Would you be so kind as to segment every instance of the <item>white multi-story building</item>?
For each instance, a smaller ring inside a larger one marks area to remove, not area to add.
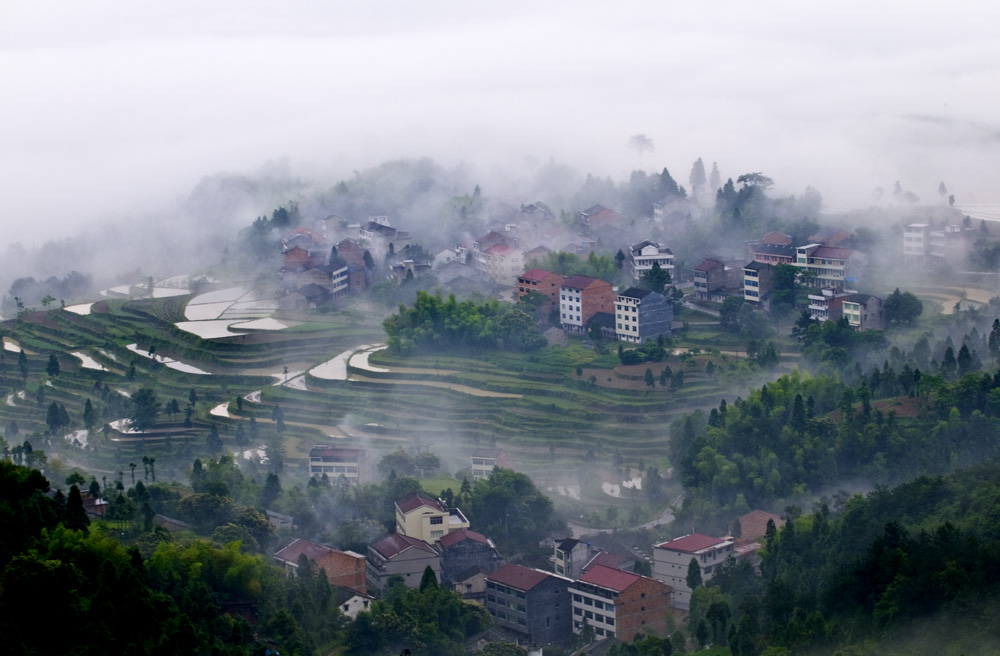
[[[644,273],[652,269],[654,263],[659,265],[661,269],[668,272],[673,279],[674,271],[674,256],[671,250],[657,243],[649,241],[642,241],[629,247],[629,256],[632,273],[635,280],[639,280]]]
[[[687,576],[692,559],[700,566],[703,583],[710,580],[719,566],[730,556],[735,554],[734,541],[730,538],[719,538],[698,534],[690,534],[654,546],[654,563],[653,570],[654,578],[670,586],[673,590],[672,602],[675,608],[689,609],[692,589],[687,585]]]

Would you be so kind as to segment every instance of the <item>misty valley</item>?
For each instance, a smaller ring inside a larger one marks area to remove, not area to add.
[[[670,655],[750,656],[998,653],[1000,637],[993,613],[1000,601],[1000,227],[967,211],[945,182],[927,190],[887,180],[856,210],[831,210],[815,187],[784,197],[764,172],[724,175],[719,163],[696,159],[686,176],[636,169],[625,181],[586,175],[553,160],[502,174],[421,158],[389,161],[339,180],[309,181],[274,173],[208,176],[134,247],[142,228],[125,222],[32,249],[8,249],[0,334],[0,631],[13,653],[243,654]],[[635,134],[627,144],[641,158],[654,152],[652,139]],[[41,616],[60,628],[39,630]]]

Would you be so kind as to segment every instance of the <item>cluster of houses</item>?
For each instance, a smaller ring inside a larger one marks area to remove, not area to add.
[[[741,518],[741,538],[688,535],[653,546],[652,577],[635,573],[637,556],[612,553],[575,538],[552,539],[552,554],[547,565],[533,567],[513,562],[504,562],[491,539],[473,530],[461,510],[420,492],[395,502],[395,530],[369,544],[365,556],[296,538],[273,556],[293,576],[307,560],[316,574],[321,571],[335,589],[338,610],[353,619],[396,582],[416,589],[430,568],[439,583],[461,594],[470,603],[481,603],[494,620],[493,638],[512,641],[535,648],[568,644],[575,636],[590,631],[596,639],[619,637],[627,641],[644,632],[665,636],[673,622],[683,618],[692,598],[686,579],[693,560],[700,567],[703,580],[708,582],[727,558],[753,558],[769,521],[780,522],[778,517],[758,510]],[[473,454],[482,470],[504,459],[503,452]]]
[[[844,246],[850,235],[843,229],[824,228],[808,237],[806,245],[795,246],[791,236],[778,232],[770,232],[760,239],[746,244],[746,264],[707,258],[694,267],[692,273],[696,295],[699,300],[720,303],[730,297],[741,297],[755,309],[768,310],[777,266],[782,264],[796,267],[802,275],[810,280],[809,285],[818,289],[820,293],[809,296],[808,312],[816,321],[837,320],[845,316],[854,330],[880,330],[886,328],[881,298],[849,289],[862,274],[867,264],[867,258],[862,252]]]

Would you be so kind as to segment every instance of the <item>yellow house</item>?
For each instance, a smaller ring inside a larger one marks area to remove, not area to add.
[[[432,544],[448,533],[463,528],[469,528],[470,524],[460,510],[456,508],[449,509],[442,501],[420,494],[414,494],[396,502],[396,532]]]

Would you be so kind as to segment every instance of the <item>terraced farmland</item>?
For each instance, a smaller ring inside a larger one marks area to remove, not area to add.
[[[550,477],[554,455],[567,464],[618,454],[625,463],[664,461],[670,420],[695,408],[715,406],[726,392],[704,372],[708,358],[722,368],[733,356],[672,357],[669,362],[620,367],[613,352],[600,355],[576,342],[527,355],[492,352],[469,354],[423,354],[400,358],[382,350],[370,355],[371,370],[349,367],[347,380],[329,380],[307,372],[343,352],[384,339],[378,314],[357,311],[275,317],[300,323],[282,330],[241,330],[242,335],[208,339],[178,328],[190,295],[137,300],[108,300],[95,303],[88,314],[59,310],[33,313],[3,325],[5,335],[18,342],[28,355],[28,378],[22,379],[15,352],[7,350],[0,364],[0,380],[7,402],[0,405],[0,418],[9,443],[31,436],[51,456],[95,470],[119,471],[145,454],[169,462],[181,475],[194,457],[208,453],[206,438],[211,425],[218,427],[224,448],[236,450],[236,426],[248,429],[252,416],[257,432],[252,448],[274,437],[273,411],[276,404],[283,410],[285,458],[291,472],[305,473],[306,455],[311,444],[334,442],[383,450],[431,445],[451,471],[467,465],[469,451],[478,446],[502,445],[522,472]],[[176,400],[184,408],[193,389],[196,398],[191,419],[162,415],[156,428],[143,435],[106,431],[94,436],[86,450],[68,445],[60,436],[83,427],[83,406],[89,398],[100,416],[97,427],[124,415],[128,395],[145,386],[155,389],[161,402]],[[685,371],[685,384],[678,389],[645,386],[643,374],[648,365],[658,382],[663,367]],[[47,436],[46,407],[54,401],[66,407],[71,424]],[[211,374],[203,375],[173,369],[150,356],[150,352]],[[61,373],[50,377],[45,371],[50,354],[56,354]],[[17,423],[18,435],[11,435],[11,420]]]

